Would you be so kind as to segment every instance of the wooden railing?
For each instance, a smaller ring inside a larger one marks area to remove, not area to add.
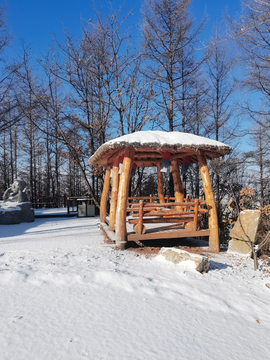
[[[129,219],[129,223],[134,225],[133,227],[136,234],[140,235],[145,233],[146,229],[144,224],[149,223],[183,223],[183,226],[193,231],[197,231],[199,228],[199,224],[200,218],[202,214],[208,213],[208,209],[202,207],[206,206],[206,202],[200,199],[196,199],[192,200],[188,199],[185,199],[186,201],[179,203],[174,202],[164,203],[166,204],[148,203],[144,202],[144,200],[140,200],[139,203],[135,203],[131,204],[131,207],[127,209],[128,212],[132,212],[132,217],[135,219]],[[185,224],[190,223],[188,227]]]
[[[155,200],[159,199],[157,197],[150,194],[149,196],[139,197],[128,197],[128,201],[132,200],[131,204],[129,201],[128,205],[132,205],[134,202],[142,200],[147,200],[151,203],[152,203],[154,199]]]

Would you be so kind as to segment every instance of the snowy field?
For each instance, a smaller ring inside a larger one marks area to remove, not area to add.
[[[121,252],[103,244],[103,237],[98,227],[99,218],[62,218],[36,219],[34,223],[6,226],[0,225],[0,293],[1,299],[0,360],[37,360],[118,359],[124,360],[141,359],[166,360],[253,359],[269,359],[270,309],[270,289],[265,286],[270,277],[266,267],[260,261],[260,271],[254,272],[252,260],[230,254],[212,255],[209,273],[203,275],[194,271],[187,271],[176,265],[159,261],[154,254],[147,258],[130,251]]]

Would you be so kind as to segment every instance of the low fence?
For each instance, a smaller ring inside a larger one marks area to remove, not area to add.
[[[72,207],[74,208],[77,207],[77,200],[91,197],[89,195],[71,196],[64,194],[64,195],[56,197],[46,197],[36,198],[34,203],[33,201],[32,203],[32,207],[36,209],[43,208],[53,208]],[[76,211],[78,210],[73,210]]]

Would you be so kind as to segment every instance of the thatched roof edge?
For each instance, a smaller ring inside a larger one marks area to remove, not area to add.
[[[151,147],[154,150],[162,150],[162,148],[171,149],[176,151],[182,148],[189,148],[197,152],[201,150],[213,151],[213,158],[219,157],[228,154],[232,152],[232,148],[227,145],[218,146],[206,144],[198,144],[190,145],[178,143],[174,144],[164,144],[166,143],[161,144],[157,142],[153,142],[145,143],[143,145],[139,142],[133,142],[119,141],[121,142],[110,143],[112,144],[107,143],[103,144],[89,159],[89,165],[92,166],[96,164],[108,151],[113,150],[124,149],[129,147],[133,147],[136,151],[139,148],[147,148]]]

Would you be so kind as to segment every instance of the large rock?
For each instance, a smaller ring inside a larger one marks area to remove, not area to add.
[[[229,246],[228,250],[238,252],[238,253],[250,255],[252,251],[249,244],[254,244],[256,240],[256,235],[260,219],[261,214],[260,210],[245,210],[240,213],[236,223],[230,233],[230,237],[233,239],[229,241]]]
[[[6,225],[19,224],[23,222],[33,222],[34,220],[34,211],[32,208],[31,202],[16,203],[12,202],[0,202],[0,225]]]
[[[182,264],[186,263],[186,265],[190,265],[190,268],[192,268],[202,273],[203,273],[207,272],[210,264],[210,262],[207,257],[196,254],[190,253],[186,251],[178,249],[172,248],[161,248],[161,249],[158,254],[160,256],[164,257],[164,259],[173,263],[176,264],[182,263]]]
[[[231,251],[236,252],[242,254],[251,255],[252,251],[250,245],[249,247],[248,242],[240,240],[233,239],[229,241],[229,243],[228,250]]]
[[[254,244],[255,240],[257,231],[259,223],[261,212],[260,210],[245,210],[240,213],[238,218],[233,228],[230,233],[230,237],[237,240],[247,241],[250,239]]]

